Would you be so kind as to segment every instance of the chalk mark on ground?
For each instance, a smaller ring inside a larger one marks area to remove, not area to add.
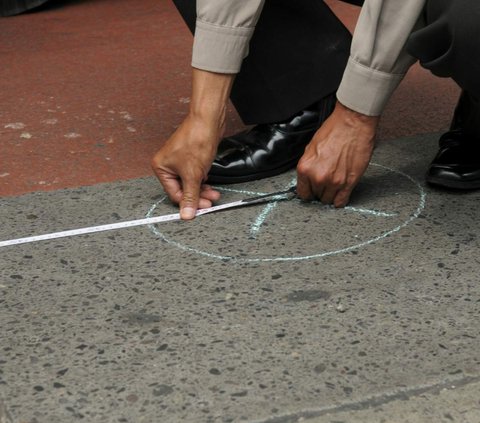
[[[225,260],[233,260],[239,262],[248,262],[252,263],[265,262],[274,262],[301,261],[313,259],[317,259],[349,252],[359,249],[377,242],[386,238],[404,228],[419,216],[424,209],[426,204],[426,193],[420,183],[404,172],[397,170],[375,163],[371,163],[371,165],[400,175],[404,177],[415,186],[418,192],[419,198],[418,204],[412,214],[401,224],[371,239],[340,249],[301,256],[269,257],[261,257],[249,258],[223,255],[205,251],[181,243],[170,238],[165,235],[154,225],[148,225],[154,234],[164,241],[171,245],[184,251],[197,254],[214,259]],[[250,228],[250,238],[255,239],[266,220],[269,214],[277,208],[276,201],[269,204],[264,208],[253,222]],[[344,210],[381,217],[390,217],[397,216],[397,213],[362,208],[350,207],[346,207]],[[220,189],[227,192],[240,193],[246,195],[261,195],[266,193],[222,187]],[[152,217],[155,210],[167,197],[164,197],[153,205],[147,213],[146,217]],[[291,182],[288,187],[293,183]]]

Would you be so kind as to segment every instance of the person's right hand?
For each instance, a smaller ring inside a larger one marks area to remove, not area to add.
[[[220,193],[207,185],[203,184],[213,161],[219,141],[223,135],[224,125],[211,123],[190,114],[156,154],[152,161],[152,166],[155,173],[171,201],[180,205],[180,212],[181,218],[186,220],[193,219],[198,208],[206,208],[211,206],[213,201],[220,199]]]
[[[317,198],[325,204],[332,204],[336,207],[346,207],[353,190],[366,170],[371,158],[375,144],[375,135],[379,120],[379,116],[367,116],[350,109],[337,102],[334,112],[330,116],[323,124],[311,140],[297,166],[297,192],[300,198],[307,200]]]

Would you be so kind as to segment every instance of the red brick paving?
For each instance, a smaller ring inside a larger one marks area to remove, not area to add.
[[[92,0],[88,1],[64,1],[62,6],[0,20],[0,195],[6,196],[41,190],[52,190],[151,175],[150,158],[181,120],[188,108],[190,79],[189,58],[192,38],[169,0]],[[451,81],[434,78],[416,66],[396,93],[385,114],[379,137],[385,140],[418,133],[440,131],[447,127],[458,90]],[[354,7],[332,0],[328,1],[352,29],[357,11]],[[233,110],[229,118],[229,132],[235,132],[243,127]]]

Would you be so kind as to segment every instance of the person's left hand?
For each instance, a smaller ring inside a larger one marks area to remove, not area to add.
[[[337,102],[335,110],[316,133],[308,146],[297,167],[297,192],[300,198],[307,200],[318,198],[322,203],[332,204],[336,207],[343,207],[347,205],[352,191],[366,170],[372,155],[374,147],[374,140],[379,118],[364,115],[349,109]]]

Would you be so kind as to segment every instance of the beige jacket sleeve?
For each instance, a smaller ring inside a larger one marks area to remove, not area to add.
[[[239,72],[243,59],[248,55],[249,43],[253,33],[260,14],[263,8],[264,0],[197,0],[197,18],[192,59],[192,67],[213,72],[231,74]]]
[[[408,69],[416,60],[405,51],[406,41],[413,30],[424,25],[422,12],[425,6],[426,0],[366,0],[362,9],[353,37],[350,57],[339,88],[337,92],[337,98],[344,105],[358,112],[372,116],[377,116],[381,114],[391,95],[403,78]]]

